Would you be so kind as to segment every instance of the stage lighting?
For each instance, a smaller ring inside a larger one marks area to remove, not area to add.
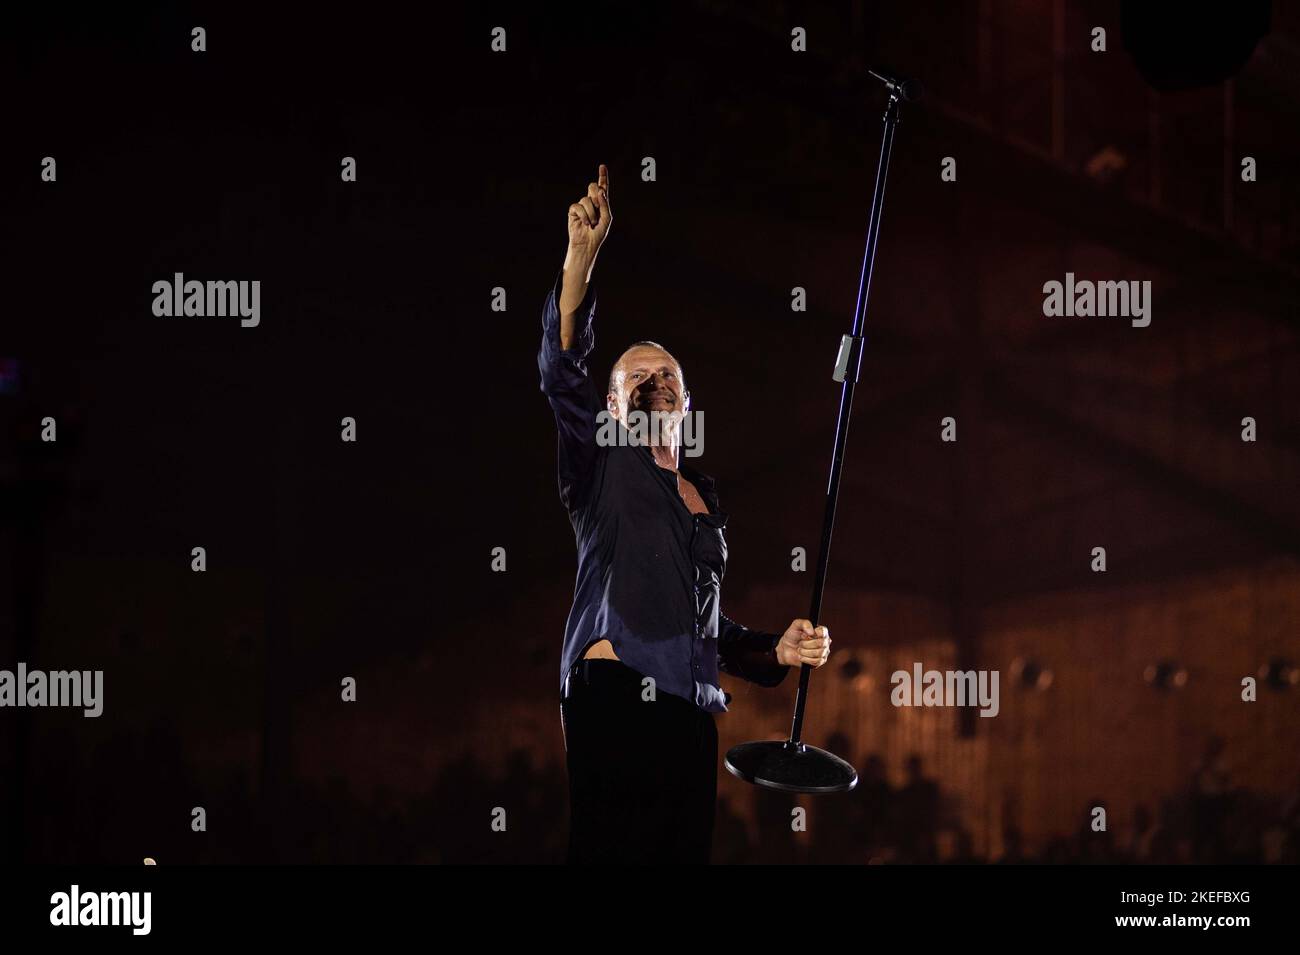
[[[1023,657],[1017,657],[1012,662],[1010,668],[1010,674],[1014,682],[1026,689],[1044,691],[1050,687],[1054,680],[1053,671],[1034,659]]]
[[[1188,678],[1188,672],[1184,667],[1172,660],[1163,660],[1147,666],[1144,671],[1144,679],[1147,684],[1155,688],[1163,690],[1174,689],[1181,689],[1186,685]]]
[[[1275,658],[1260,667],[1258,673],[1259,681],[1276,690],[1282,690],[1287,689],[1300,683],[1300,668],[1286,659],[1280,658]]]

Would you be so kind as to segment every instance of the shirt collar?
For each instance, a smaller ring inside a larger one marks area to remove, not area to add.
[[[687,464],[680,463],[681,454],[679,450],[679,458],[678,471],[696,487],[702,497],[709,506],[711,511],[721,512],[716,489],[716,481],[712,476]],[[629,439],[628,444],[639,449],[645,459],[652,467],[659,469],[659,465],[654,459],[653,454],[648,446],[639,444]],[[620,421],[617,425],[622,428],[627,427]]]
[[[678,471],[699,488],[702,494],[707,489],[710,493],[714,492],[716,483],[714,479],[709,475],[690,466],[685,464],[679,464]]]
[[[688,465],[679,464],[678,470],[689,481],[694,484],[711,511],[721,513],[716,487],[716,482],[711,476]]]

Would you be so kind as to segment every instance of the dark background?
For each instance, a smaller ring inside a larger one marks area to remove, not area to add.
[[[805,738],[854,760],[864,779],[853,795],[804,799],[810,832],[789,833],[790,800],[755,792],[721,770],[716,861],[1297,861],[1300,551],[1298,375],[1300,20],[1293,5],[1225,5],[1199,44],[1181,14],[1137,16],[1113,2],[803,4],[718,2],[648,5],[278,8],[176,3],[7,13],[6,286],[0,403],[4,544],[0,668],[104,669],[106,710],[0,710],[3,858],[31,862],[547,862],[561,858],[567,823],[556,670],[574,574],[573,536],[555,491],[553,424],[535,372],[541,303],[564,258],[566,210],[607,162],[616,222],[597,266],[597,375],[634,339],[655,338],[679,356],[706,427],[703,458],[732,517],[725,609],[751,626],[773,630],[806,613],[812,574],[791,571],[791,548],[816,552],[839,389],[829,372],[856,295],[885,95],[863,67],[882,64],[922,79],[927,98],[905,106],[892,168],[824,613],[836,650],[815,681]],[[888,673],[913,663],[1001,671],[1001,716],[890,707]],[[1153,322],[1042,316],[1043,282],[1082,278],[1153,281]],[[152,316],[153,281],[185,278],[262,281],[262,322]],[[775,691],[729,681],[722,745],[787,732],[794,679]],[[1273,666],[1255,704],[1240,702],[1240,679]],[[1204,771],[1206,752],[1225,762],[1226,788]],[[1087,829],[1095,805],[1108,807],[1109,832]],[[945,415],[958,418],[958,443],[938,441]],[[791,27],[807,28],[809,53],[790,51]],[[1258,182],[1237,176],[1242,155],[1258,159]],[[357,418],[357,443],[339,441],[341,417]],[[340,182],[341,157],[357,158],[358,182]],[[190,51],[191,27],[207,28],[207,53]],[[1092,547],[1107,547],[1108,572],[1090,571]],[[58,419],[58,443],[39,440],[45,415]],[[957,158],[957,182],[939,181],[942,157]],[[1107,53],[1089,50],[1093,26],[1107,28]],[[1244,415],[1258,420],[1258,442],[1239,440]],[[39,180],[45,155],[57,158],[58,183]],[[508,52],[490,51],[492,27],[506,27]],[[790,311],[792,287],[807,289],[808,312]],[[209,570],[190,572],[190,548],[202,545]],[[508,809],[508,832],[489,830],[495,806]],[[207,832],[190,831],[192,807],[207,809]],[[358,680],[357,703],[338,699],[346,676]],[[640,180],[644,156],[656,158],[657,182]],[[507,312],[489,308],[495,286],[507,289]]]

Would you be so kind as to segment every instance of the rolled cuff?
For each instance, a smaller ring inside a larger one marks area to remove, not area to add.
[[[790,667],[777,662],[776,649],[782,635],[751,630],[720,615],[719,640],[719,668],[724,672],[760,686],[769,687],[777,686],[785,679]]]
[[[563,272],[561,268],[546,299],[543,310],[543,337],[539,365],[554,367],[563,358],[575,363],[584,361],[594,348],[594,320],[596,301],[595,283],[589,283],[575,316],[575,335],[572,347],[566,350],[561,347],[560,334],[560,316],[558,304],[562,292]]]

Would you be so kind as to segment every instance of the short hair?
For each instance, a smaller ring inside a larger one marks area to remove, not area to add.
[[[650,340],[639,340],[628,346],[615,362],[610,371],[608,387],[608,392],[615,392],[615,374],[618,366],[627,352],[634,348],[646,346],[655,348],[665,353],[679,369],[680,377],[684,388],[684,369],[681,363],[660,343]]]

